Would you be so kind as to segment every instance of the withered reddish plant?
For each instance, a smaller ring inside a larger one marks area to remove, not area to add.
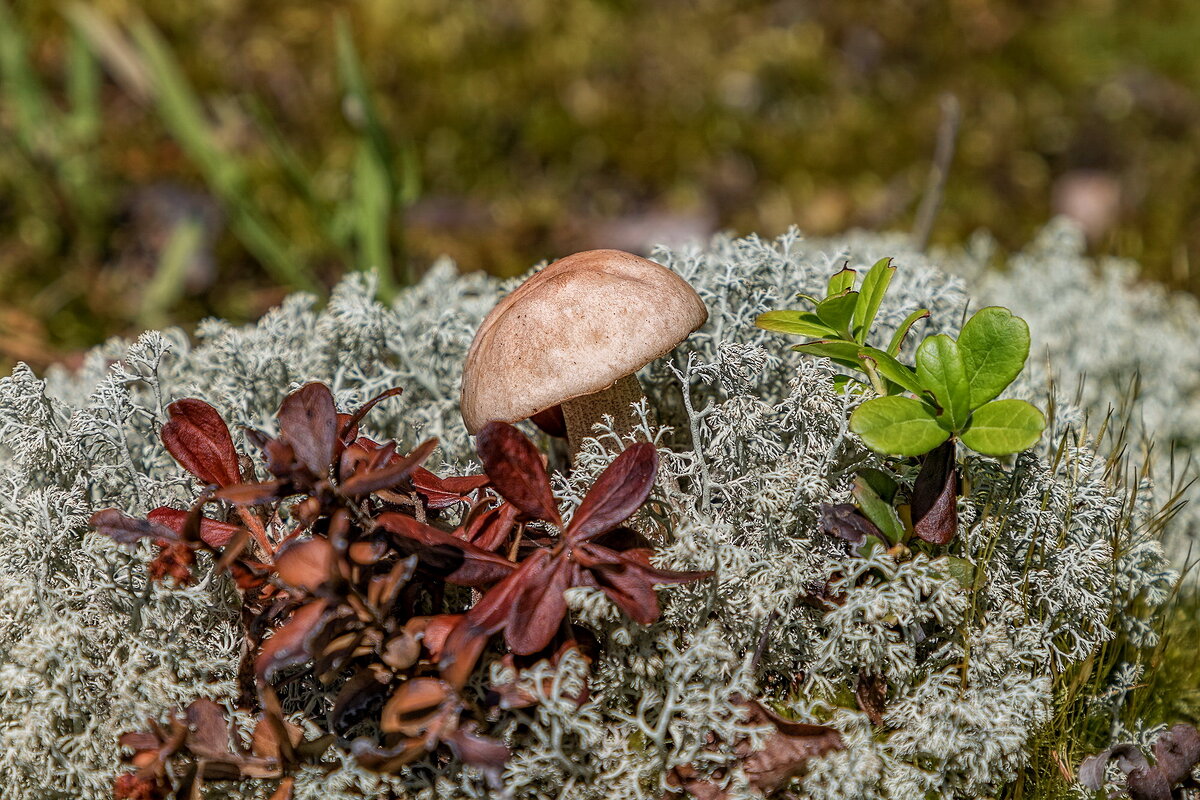
[[[751,788],[767,798],[785,789],[791,780],[804,774],[810,760],[845,747],[840,733],[831,727],[791,721],[777,714],[758,701],[742,699],[739,703],[743,710],[743,720],[749,725],[766,726],[771,730],[761,748],[753,751],[747,739],[734,744],[734,753]],[[726,770],[719,770],[711,776],[706,776],[689,766],[674,768],[668,778],[668,782],[684,789],[697,800],[727,800],[731,795],[723,786]]]
[[[353,414],[338,414],[329,387],[312,382],[289,394],[279,408],[277,436],[247,430],[247,439],[264,453],[265,479],[236,450],[228,429],[212,407],[192,398],[171,404],[163,444],[206,487],[191,510],[160,508],[137,520],[111,508],[93,515],[93,527],[124,544],[150,538],[160,549],[150,576],[186,584],[197,567],[196,550],[211,553],[218,571],[229,570],[241,592],[245,642],[238,705],[262,716],[260,726],[277,744],[273,762],[260,753],[241,751],[216,734],[215,704],[188,707],[190,727],[176,720],[124,738],[137,771],[118,778],[118,797],[156,797],[209,780],[278,777],[285,798],[290,769],[312,753],[290,735],[276,682],[304,678],[328,695],[329,713],[315,722],[345,741],[361,766],[389,772],[438,752],[479,768],[495,787],[509,749],[485,734],[486,723],[504,710],[536,703],[533,695],[514,684],[467,690],[494,636],[499,657],[513,670],[540,658],[554,665],[568,650],[594,651],[600,644],[570,623],[564,591],[580,585],[600,589],[633,620],[648,625],[661,616],[655,585],[693,581],[709,574],[654,568],[648,541],[623,523],[647,500],[653,485],[658,456],[652,444],[633,444],[603,472],[565,526],[554,500],[542,458],[532,443],[509,424],[492,423],[477,438],[485,475],[439,477],[420,466],[437,445],[432,439],[402,456],[394,442],[376,442],[358,434],[360,419],[387,391]],[[201,513],[215,503],[234,510],[230,521]]]
[[[519,519],[546,522],[562,531],[560,536],[538,544],[523,557],[519,566],[484,595],[449,635],[442,661],[444,674],[454,685],[461,685],[488,638],[503,631],[505,644],[517,655],[530,655],[546,649],[567,620],[566,589],[585,585],[601,589],[626,615],[644,625],[658,620],[661,611],[654,588],[656,584],[689,582],[710,576],[710,572],[680,572],[655,568],[650,563],[651,548],[641,546],[644,540],[631,530],[619,527],[649,498],[657,468],[657,451],[649,442],[631,445],[599,476],[566,526],[557,508],[541,456],[529,440],[514,427],[502,422],[491,422],[479,432],[476,446],[494,490],[519,511]]]

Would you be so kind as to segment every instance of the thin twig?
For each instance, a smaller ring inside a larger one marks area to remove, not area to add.
[[[953,94],[943,94],[940,102],[942,117],[940,122],[934,156],[927,179],[925,191],[916,215],[913,230],[914,247],[919,251],[925,251],[935,219],[940,208],[947,178],[954,155],[957,136],[961,118],[959,101]]]

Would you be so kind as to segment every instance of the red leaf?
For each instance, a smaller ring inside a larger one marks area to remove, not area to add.
[[[342,483],[340,489],[345,495],[354,497],[385,489],[390,489],[405,481],[429,456],[438,444],[437,438],[431,438],[420,445],[411,453],[397,462],[386,465],[376,469],[359,471]]]
[[[406,736],[418,736],[425,733],[425,728],[432,719],[437,716],[442,706],[453,695],[450,687],[442,681],[434,678],[415,678],[405,682],[393,693],[383,708],[379,726],[384,733],[400,733]]]
[[[170,404],[166,410],[171,418],[162,428],[161,435],[164,445],[178,463],[205,483],[225,486],[241,481],[238,459],[228,427],[213,407],[199,399],[185,398]]]
[[[860,708],[867,716],[874,725],[880,726],[884,724],[883,714],[886,708],[888,689],[886,678],[881,673],[860,672],[857,678],[855,692],[857,702]]]
[[[400,395],[403,391],[403,387],[393,387],[377,395],[368,401],[351,415],[338,415],[339,420],[338,433],[340,439],[346,442],[353,441],[357,436],[357,430],[358,424],[375,405],[385,399]]]
[[[337,415],[334,399],[328,387],[321,383],[313,382],[303,386],[285,398],[278,413],[280,438],[292,447],[297,460],[319,479],[326,477],[334,458],[338,432]]]
[[[256,483],[236,484],[220,488],[213,494],[214,498],[226,501],[239,506],[263,505],[277,501],[287,494],[287,481],[281,480]]]
[[[395,535],[395,546],[405,553],[417,555],[423,565],[438,571],[449,572],[445,578],[448,582],[466,586],[484,586],[492,584],[513,572],[515,566],[504,558],[475,546],[444,531],[419,522],[411,517],[396,513],[388,512],[380,515],[376,524]]]
[[[504,629],[527,576],[532,570],[540,568],[540,562],[546,556],[531,556],[506,578],[492,588],[467,612],[445,640],[438,666],[444,679],[454,686],[460,687],[465,684],[489,637]]]
[[[354,739],[351,744],[351,752],[358,764],[363,768],[382,773],[391,773],[416,760],[426,753],[425,743],[422,738],[408,738],[402,739],[390,748],[377,747],[368,736]]]
[[[622,553],[591,543],[586,543],[573,549],[573,557],[591,576],[602,591],[632,619],[642,624],[651,624],[659,618],[661,611],[654,588],[656,584],[690,582],[711,576],[711,571],[683,572],[653,568],[647,562],[648,554],[638,549]]]
[[[646,500],[652,490],[658,463],[657,451],[653,445],[645,442],[632,445],[619,455],[598,478],[586,495],[567,528],[566,539],[573,543],[581,542],[614,528],[634,513]]]
[[[260,681],[270,681],[279,670],[296,664],[300,664],[312,659],[313,655],[308,646],[310,637],[318,627],[326,608],[326,601],[316,600],[297,608],[286,623],[275,631],[263,644],[256,659],[256,675]]]
[[[423,628],[423,644],[434,660],[439,660],[448,636],[464,616],[461,614],[440,614],[429,617]]]
[[[770,724],[776,729],[768,736],[761,749],[750,754],[743,762],[743,769],[752,786],[766,797],[785,787],[790,780],[803,774],[810,759],[845,748],[839,731],[827,726],[807,724],[788,720],[774,713],[757,701],[749,701],[746,705],[749,712],[747,722],[751,724]]]
[[[210,699],[200,698],[191,703],[186,710],[186,719],[192,731],[187,741],[188,748],[196,755],[202,758],[226,758],[232,755],[229,745],[230,741],[228,723],[223,709]]]
[[[519,510],[510,503],[504,502],[499,505],[487,509],[468,519],[466,528],[459,528],[455,533],[460,537],[485,550],[494,552],[507,540],[513,528]]]
[[[318,587],[333,577],[335,554],[329,540],[321,537],[314,537],[306,540],[291,540],[279,548],[274,557],[275,569],[280,579],[289,585],[301,588],[310,593],[315,592]]]
[[[542,431],[552,436],[563,438],[567,438],[567,427],[563,410],[561,405],[556,405],[532,415],[529,419]]]
[[[292,800],[294,787],[294,777],[290,776],[285,776],[272,794],[268,800]]]
[[[413,486],[425,499],[427,507],[431,509],[442,509],[463,501],[471,494],[489,483],[488,475],[454,476],[441,479],[428,470],[420,467],[412,473],[411,480]]]
[[[958,482],[954,440],[950,439],[926,455],[914,484],[911,508],[915,534],[923,540],[936,545],[947,545],[953,538],[957,530],[957,510]]]
[[[548,477],[540,454],[529,439],[513,426],[503,422],[493,421],[484,426],[476,436],[477,450],[486,472],[497,492],[521,511],[526,517],[550,522],[560,526],[562,521],[551,491]]]
[[[478,768],[488,775],[493,785],[499,784],[502,767],[510,755],[509,749],[502,743],[492,738],[474,733],[474,724],[466,723],[455,730],[445,741],[455,756],[464,763]]]
[[[133,518],[116,509],[111,508],[95,512],[91,517],[89,523],[93,529],[121,544],[135,544],[142,539],[150,538],[167,542],[179,542],[180,538],[176,531],[156,521]]]
[[[235,533],[240,530],[241,526],[208,518],[203,516],[200,521],[200,538],[208,545],[215,548],[224,547]],[[148,513],[147,518],[170,528],[178,534],[182,535],[189,512],[168,507],[159,507]]]
[[[522,580],[522,586],[513,603],[505,629],[505,639],[512,651],[519,655],[530,655],[547,647],[567,614],[567,604],[563,593],[570,587],[571,562],[564,556],[552,557],[543,549],[534,552],[526,561],[536,562]]]

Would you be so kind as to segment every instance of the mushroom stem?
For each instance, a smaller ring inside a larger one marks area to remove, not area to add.
[[[604,414],[612,415],[614,429],[620,436],[632,431],[636,418],[630,406],[645,397],[635,374],[631,373],[621,378],[614,384],[598,392],[568,400],[561,404],[567,429],[568,449],[572,462],[580,450],[583,438],[592,435],[592,427],[601,420]]]

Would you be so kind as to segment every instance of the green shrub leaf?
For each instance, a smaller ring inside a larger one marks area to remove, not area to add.
[[[895,544],[903,539],[905,528],[890,500],[880,496],[869,479],[861,475],[855,478],[853,493],[864,515],[886,536],[890,543]]]
[[[828,297],[819,303],[816,309],[816,314],[822,322],[837,331],[840,336],[849,339],[849,330],[852,318],[860,295],[853,291],[847,291],[838,295]]]
[[[845,267],[830,277],[827,286],[827,298],[831,298],[853,288],[857,275],[856,271],[847,267]]]
[[[865,276],[859,295],[853,318],[853,332],[855,340],[861,344],[865,342],[896,269],[891,258],[885,258],[878,261]]]
[[[912,326],[918,321],[930,317],[930,312],[926,309],[920,309],[911,313],[906,318],[894,333],[890,341],[886,352],[894,357],[898,356],[903,344],[904,340]]]
[[[836,336],[837,332],[823,323],[814,313],[794,310],[769,311],[759,315],[756,319],[756,325],[760,328],[781,333],[821,338]]]
[[[950,434],[938,424],[933,408],[915,399],[893,396],[869,400],[854,410],[850,418],[850,429],[862,438],[869,448],[880,453],[903,456],[916,456],[929,451],[947,439]]]
[[[958,346],[966,372],[966,378],[970,388],[970,405],[974,410],[1000,394],[1020,373],[1029,354],[1030,340],[1028,325],[1004,307],[992,306],[980,310],[964,325],[958,339]]]
[[[975,410],[971,417],[970,425],[961,435],[961,440],[965,445],[982,454],[996,456],[1010,454],[1024,450],[1036,443],[1045,427],[1046,420],[1042,412],[1023,400],[1007,399],[989,402]]]
[[[853,342],[834,340],[823,340],[815,342],[810,342],[794,346],[793,350],[814,356],[828,358],[841,365],[858,370],[862,370],[862,365],[859,359],[859,353],[862,348]]]
[[[923,387],[912,369],[902,364],[886,352],[871,347],[861,347],[859,353],[859,357],[864,360],[870,359],[874,364],[876,371],[886,379],[919,396],[923,393]]]
[[[955,342],[948,335],[940,334],[924,339],[916,353],[916,375],[924,388],[932,392],[942,410],[939,421],[946,430],[953,432],[964,428],[970,415],[970,392],[963,359]]]

